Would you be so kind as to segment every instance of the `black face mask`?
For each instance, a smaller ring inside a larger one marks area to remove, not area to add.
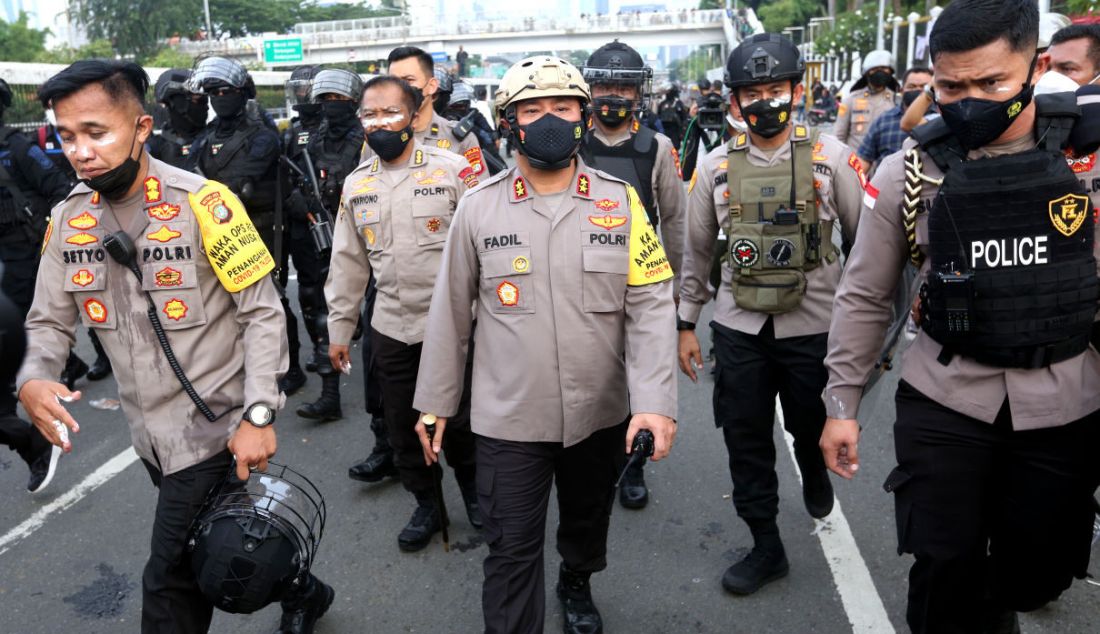
[[[205,127],[208,111],[208,100],[204,97],[197,102],[185,95],[174,95],[168,99],[168,112],[172,128],[177,131],[187,134],[193,134]]]
[[[327,122],[328,136],[332,138],[343,138],[354,126],[358,125],[355,102],[347,101],[331,100],[322,103],[322,111]]]
[[[790,121],[790,115],[793,101],[783,102],[771,99],[761,99],[747,106],[742,106],[741,111],[748,128],[753,132],[765,138],[773,138],[786,129]]]
[[[902,96],[902,105],[903,111],[907,110],[915,101],[924,90],[915,90],[905,91]]]
[[[1027,81],[1017,94],[1006,101],[998,101],[968,97],[949,104],[937,104],[945,123],[966,150],[975,150],[989,144],[1003,134],[1012,124],[1018,115],[1030,104],[1033,94],[1033,88],[1031,84],[1031,71]]]
[[[299,114],[298,118],[301,125],[305,128],[314,128],[318,126],[322,119],[322,109],[321,104],[303,103],[305,104],[297,104],[291,107]]]
[[[238,92],[228,94],[211,96],[210,101],[211,106],[217,116],[222,119],[233,118],[243,110],[246,100],[245,94]]]
[[[617,127],[628,121],[633,113],[633,102],[628,99],[616,96],[607,96],[593,99],[593,111],[598,120],[612,128]]]
[[[513,133],[519,140],[516,147],[528,157],[530,164],[537,169],[552,170],[562,169],[569,166],[581,143],[585,127],[581,121],[568,121],[552,114],[547,113],[531,124],[521,126],[517,125],[518,131]]]
[[[411,126],[407,126],[403,129],[398,131],[392,131],[384,129],[379,129],[366,134],[367,145],[384,161],[393,161],[399,157],[411,141],[412,137]]]
[[[419,111],[425,97],[423,90],[415,86],[411,86],[413,92],[415,96],[416,111]]]
[[[869,85],[877,89],[881,89],[887,86],[890,82],[892,75],[886,71],[879,70],[873,72],[868,75],[867,80]]]
[[[83,183],[109,200],[117,200],[123,197],[134,182],[140,169],[140,162],[132,157],[133,151],[136,144],[137,131],[136,128],[127,158],[123,163],[91,179],[80,179]]]

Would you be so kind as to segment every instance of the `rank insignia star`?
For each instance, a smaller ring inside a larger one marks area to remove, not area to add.
[[[146,203],[157,203],[161,201],[161,185],[160,180],[153,176],[150,176],[143,181],[144,186],[145,198],[144,197]]]
[[[589,196],[590,185],[590,181],[587,175],[583,174],[578,176],[577,185],[577,193],[584,196]]]
[[[527,195],[527,192],[524,180],[521,178],[516,178],[513,184],[513,188],[516,200],[524,199]]]

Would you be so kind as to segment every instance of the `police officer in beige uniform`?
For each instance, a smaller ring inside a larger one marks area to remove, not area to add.
[[[333,366],[340,370],[349,362],[348,345],[359,316],[359,304],[373,271],[377,287],[377,297],[370,323],[371,344],[381,386],[389,439],[403,484],[416,498],[417,506],[410,521],[397,538],[400,549],[411,552],[424,548],[443,524],[434,494],[434,472],[425,461],[414,427],[417,417],[412,404],[429,302],[453,214],[462,193],[477,181],[469,165],[453,154],[437,148],[421,146],[410,132],[417,118],[415,93],[406,81],[390,76],[379,76],[365,84],[360,113],[374,157],[361,164],[345,181],[334,237],[331,271],[324,289],[329,308],[330,356]],[[476,500],[473,439],[467,414],[454,421],[453,434],[448,434],[447,457],[461,489],[471,524],[480,529],[481,521]]]
[[[447,119],[436,113],[432,106],[434,96],[439,89],[439,81],[435,76],[434,63],[430,55],[421,49],[409,46],[393,49],[388,57],[388,74],[403,79],[416,89],[420,96],[417,121],[413,128],[413,134],[422,145],[447,150],[464,157],[479,178],[487,174],[487,169],[482,159],[480,146],[475,134],[469,134],[459,141],[453,133],[456,122]]]
[[[78,322],[96,331],[114,368],[133,443],[159,491],[150,556],[143,577],[142,632],[206,632],[214,607],[199,590],[184,551],[189,527],[212,485],[224,479],[235,457],[237,477],[246,478],[250,467],[263,469],[277,447],[272,421],[282,402],[276,377],[288,367],[284,323],[278,294],[269,275],[275,264],[242,206],[227,187],[152,159],[142,147],[152,132],[152,120],[141,108],[149,77],[134,63],[95,60],[74,63],[46,82],[38,92],[44,106],[55,111],[65,153],[83,181],[55,210],[44,243],[34,302],[27,321],[28,353],[17,380],[20,399],[42,434],[67,452],[74,446],[68,435],[80,430],[62,402],[81,398],[54,381],[66,359]],[[306,633],[333,600],[333,590],[311,576],[301,594],[284,603],[284,623],[308,624],[283,630]],[[123,264],[113,247],[130,241],[129,264]],[[170,361],[165,345],[171,348],[177,363]]]
[[[848,144],[854,151],[858,150],[875,119],[896,106],[899,86],[895,77],[894,60],[892,54],[884,50],[873,50],[862,61],[862,76],[851,88],[849,94],[840,104],[834,129],[835,136],[841,141]]]
[[[650,429],[656,437],[654,460],[667,456],[675,431],[676,399],[673,273],[634,190],[623,182],[590,168],[575,157],[584,132],[583,108],[590,100],[590,92],[578,69],[557,57],[539,56],[517,62],[502,78],[498,118],[518,151],[517,167],[500,173],[464,196],[454,217],[432,299],[414,404],[424,415],[417,425],[427,458],[436,460],[451,417],[460,409],[468,340],[476,340],[471,420],[477,440],[477,487],[489,550],[484,566],[483,605],[486,632],[543,632],[544,615],[543,543],[549,490],[556,480],[559,507],[558,548],[563,560],[557,587],[566,632],[600,632],[603,626],[590,592],[589,575],[606,567],[606,541],[616,473],[638,430]],[[434,437],[429,440],[425,423],[434,423]]]
[[[639,195],[652,225],[660,231],[661,240],[674,273],[680,272],[684,237],[684,190],[679,167],[679,157],[669,138],[640,124],[639,120],[648,110],[648,96],[652,91],[652,70],[634,49],[616,40],[597,49],[587,60],[582,72],[593,93],[590,127],[580,153],[587,164],[628,182]],[[632,462],[625,473],[619,491],[619,503],[626,508],[640,509],[646,506],[649,496],[644,477],[645,458]]]
[[[1019,632],[1015,611],[1035,610],[1056,597],[1087,569],[1092,528],[1092,495],[1100,481],[1100,355],[1090,342],[1100,293],[1096,256],[1095,191],[1090,199],[1078,177],[1095,175],[1096,165],[1076,173],[1062,153],[1068,129],[1077,120],[1073,93],[1032,96],[1038,27],[1037,5],[1029,0],[955,0],[940,16],[931,37],[935,95],[943,118],[915,129],[920,149],[912,141],[881,164],[865,199],[858,237],[837,296],[827,360],[829,383],[823,397],[829,418],[820,443],[830,468],[848,479],[859,469],[858,438],[862,386],[872,369],[889,316],[894,288],[908,259],[919,265],[921,331],[906,353],[897,392],[894,437],[897,464],[884,485],[895,496],[899,550],[916,556],[909,575],[907,622],[914,632]]]
[[[475,179],[487,175],[487,170],[482,159],[480,147],[474,133],[459,141],[452,133],[455,123],[437,114],[432,106],[434,96],[439,89],[439,81],[436,77],[432,57],[417,47],[403,46],[392,50],[388,58],[388,74],[406,81],[416,92],[419,105],[414,109],[417,114],[412,130],[413,137],[423,147],[431,147],[449,151],[467,160]],[[375,437],[375,447],[367,458],[349,469],[349,476],[356,480],[373,482],[393,473],[392,451],[385,436],[386,426],[372,427]],[[372,359],[373,352],[370,343],[365,343],[362,347],[364,371],[364,387],[368,395],[379,380]],[[367,322],[371,321],[375,298],[373,292],[368,292],[364,316]],[[363,150],[360,162],[367,162],[374,153],[368,144]]]
[[[833,296],[842,271],[831,236],[839,219],[847,243],[854,237],[862,191],[862,168],[855,154],[836,139],[790,122],[792,105],[802,98],[804,65],[799,51],[785,36],[759,33],[742,42],[730,55],[727,65],[731,109],[743,115],[749,129],[704,157],[689,189],[687,242],[684,257],[679,315],[681,369],[694,381],[703,361],[694,329],[703,306],[713,297],[707,285],[715,244],[720,228],[728,235],[729,251],[724,260],[713,325],[716,364],[714,416],[727,444],[735,510],[751,529],[755,546],[745,558],[728,569],[722,579],[723,587],[736,594],[751,594],[765,584],[787,574],[788,564],[776,521],[779,501],[773,435],[776,395],[781,399],[785,427],[794,437],[795,457],[802,473],[804,503],[811,516],[822,519],[832,511],[833,493],[817,444],[825,418],[824,408],[812,397],[824,388],[826,375],[823,364]]]

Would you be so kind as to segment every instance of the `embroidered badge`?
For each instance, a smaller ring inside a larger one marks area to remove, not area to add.
[[[71,277],[71,281],[78,286],[85,287],[94,282],[95,276],[87,269],[81,269]]]
[[[529,270],[530,262],[526,257],[522,256],[517,256],[512,262],[513,270],[517,273],[525,273]]]
[[[148,216],[152,219],[163,221],[171,220],[177,217],[180,212],[180,206],[168,203],[162,203],[146,209]]]
[[[147,238],[161,243],[166,243],[181,236],[181,232],[172,230],[167,225],[163,225],[156,231],[146,235]]]
[[[603,216],[588,216],[588,221],[592,224],[598,227],[609,230],[625,225],[628,219],[626,216],[618,216],[607,215]]]
[[[108,315],[107,307],[98,299],[93,298],[85,301],[84,304],[84,309],[90,320],[96,323],[103,323],[107,321]]]
[[[79,215],[71,219],[67,222],[68,226],[80,230],[87,230],[96,227],[98,224],[96,217],[86,210]]]
[[[163,308],[163,311],[166,316],[174,321],[178,321],[182,319],[187,315],[188,307],[186,303],[178,298],[172,298],[166,302]]]
[[[159,287],[173,287],[182,285],[182,276],[181,272],[170,267],[166,267],[155,273],[155,285]]]
[[[733,261],[738,267],[747,268],[751,267],[757,263],[759,259],[759,251],[757,245],[749,239],[739,239],[732,244],[730,254]]]
[[[519,288],[510,282],[506,281],[499,284],[496,291],[499,300],[502,305],[511,307],[518,305],[519,299]]]
[[[87,233],[81,232],[69,237],[65,241],[66,243],[81,246],[83,246],[97,242],[99,238]]]

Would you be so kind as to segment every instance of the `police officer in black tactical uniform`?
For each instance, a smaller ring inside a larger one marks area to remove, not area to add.
[[[0,263],[0,288],[15,306],[20,318],[25,319],[33,299],[40,250],[47,227],[51,206],[65,198],[71,188],[70,182],[37,145],[16,129],[2,124],[3,111],[11,106],[13,95],[7,83],[0,78]],[[0,386],[0,442],[18,453],[31,470],[27,489],[32,492],[41,491],[52,478],[59,454],[32,426],[16,416],[16,402],[10,380]]]
[[[301,155],[312,137],[318,133],[323,119],[320,103],[314,103],[311,99],[312,80],[320,70],[321,66],[309,65],[296,68],[292,73],[285,87],[286,100],[292,110],[297,113],[283,134],[282,143],[286,159],[305,169]],[[283,265],[280,269],[281,284],[285,289],[288,278],[287,261],[293,260],[295,269],[300,275],[303,269],[316,270],[316,250],[309,235],[309,221],[305,211],[306,207],[302,196],[309,194],[309,187],[291,171],[286,215],[284,222],[286,229],[285,235],[287,242]],[[293,345],[290,352],[291,358],[290,368],[281,381],[281,387],[286,394],[292,395],[304,386],[307,379],[299,360],[299,345]],[[310,355],[305,365],[305,371],[316,371],[317,366]],[[299,285],[299,306],[304,308],[305,299]],[[312,336],[311,325],[307,320],[307,330]],[[292,313],[288,312],[288,319],[292,319]],[[298,185],[306,185],[302,190]]]
[[[279,134],[271,121],[253,100],[256,93],[252,77],[239,62],[222,57],[208,57],[199,62],[192,74],[188,86],[194,92],[201,92],[208,96],[216,117],[193,142],[191,151],[195,156],[197,171],[208,178],[226,184],[243,202],[252,221],[277,262],[280,287],[285,289],[287,272],[287,251],[285,243],[285,219],[282,212],[284,191],[279,167],[281,151]],[[286,392],[288,388],[288,377],[301,372],[298,357],[300,344],[296,319],[283,292],[282,296],[290,354],[290,369],[280,380],[280,389]]]
[[[673,85],[666,91],[665,98],[658,106],[658,116],[662,124],[665,133],[673,143],[675,147],[679,147],[683,139],[684,131],[688,117],[687,110],[680,99],[679,87]]]
[[[297,183],[293,215],[300,218],[304,216],[309,224],[329,221],[329,229],[339,207],[344,180],[357,166],[365,136],[357,116],[363,83],[355,72],[337,69],[319,71],[312,81],[311,101],[321,105],[323,121],[317,134],[312,135],[296,162],[303,172],[314,169],[309,182]],[[297,259],[294,264],[298,273],[299,296],[303,320],[313,343],[315,371],[322,377],[322,392],[319,399],[298,408],[297,412],[301,417],[326,421],[342,418],[339,388],[340,377],[329,361],[328,310],[324,295],[324,285],[328,272],[331,245],[319,252],[307,237],[308,244],[294,247],[303,254],[301,265]]]
[[[591,126],[581,148],[581,154],[587,164],[624,180],[634,186],[653,226],[660,229],[661,239],[674,272],[680,272],[684,238],[684,199],[676,150],[666,136],[640,124],[639,117],[649,110],[646,104],[651,85],[652,71],[634,49],[616,40],[597,49],[586,62],[582,72],[592,91]],[[625,508],[640,509],[648,504],[648,491],[644,478],[645,457],[630,463],[619,491],[619,501]]]
[[[473,126],[471,132],[475,133],[483,153],[491,155],[496,161],[489,160],[487,164],[490,174],[494,174],[502,170],[505,164],[497,149],[499,134],[480,111],[473,107],[473,103],[475,96],[474,90],[468,83],[457,81],[453,83],[448,106],[442,114],[447,119],[458,122],[469,116]]]
[[[162,72],[155,85],[154,93],[156,101],[164,107],[167,118],[160,130],[147,143],[150,154],[155,158],[185,170],[193,170],[196,164],[191,151],[193,142],[206,125],[208,113],[208,100],[207,95],[193,92],[186,87],[191,74],[191,70],[175,68]]]

